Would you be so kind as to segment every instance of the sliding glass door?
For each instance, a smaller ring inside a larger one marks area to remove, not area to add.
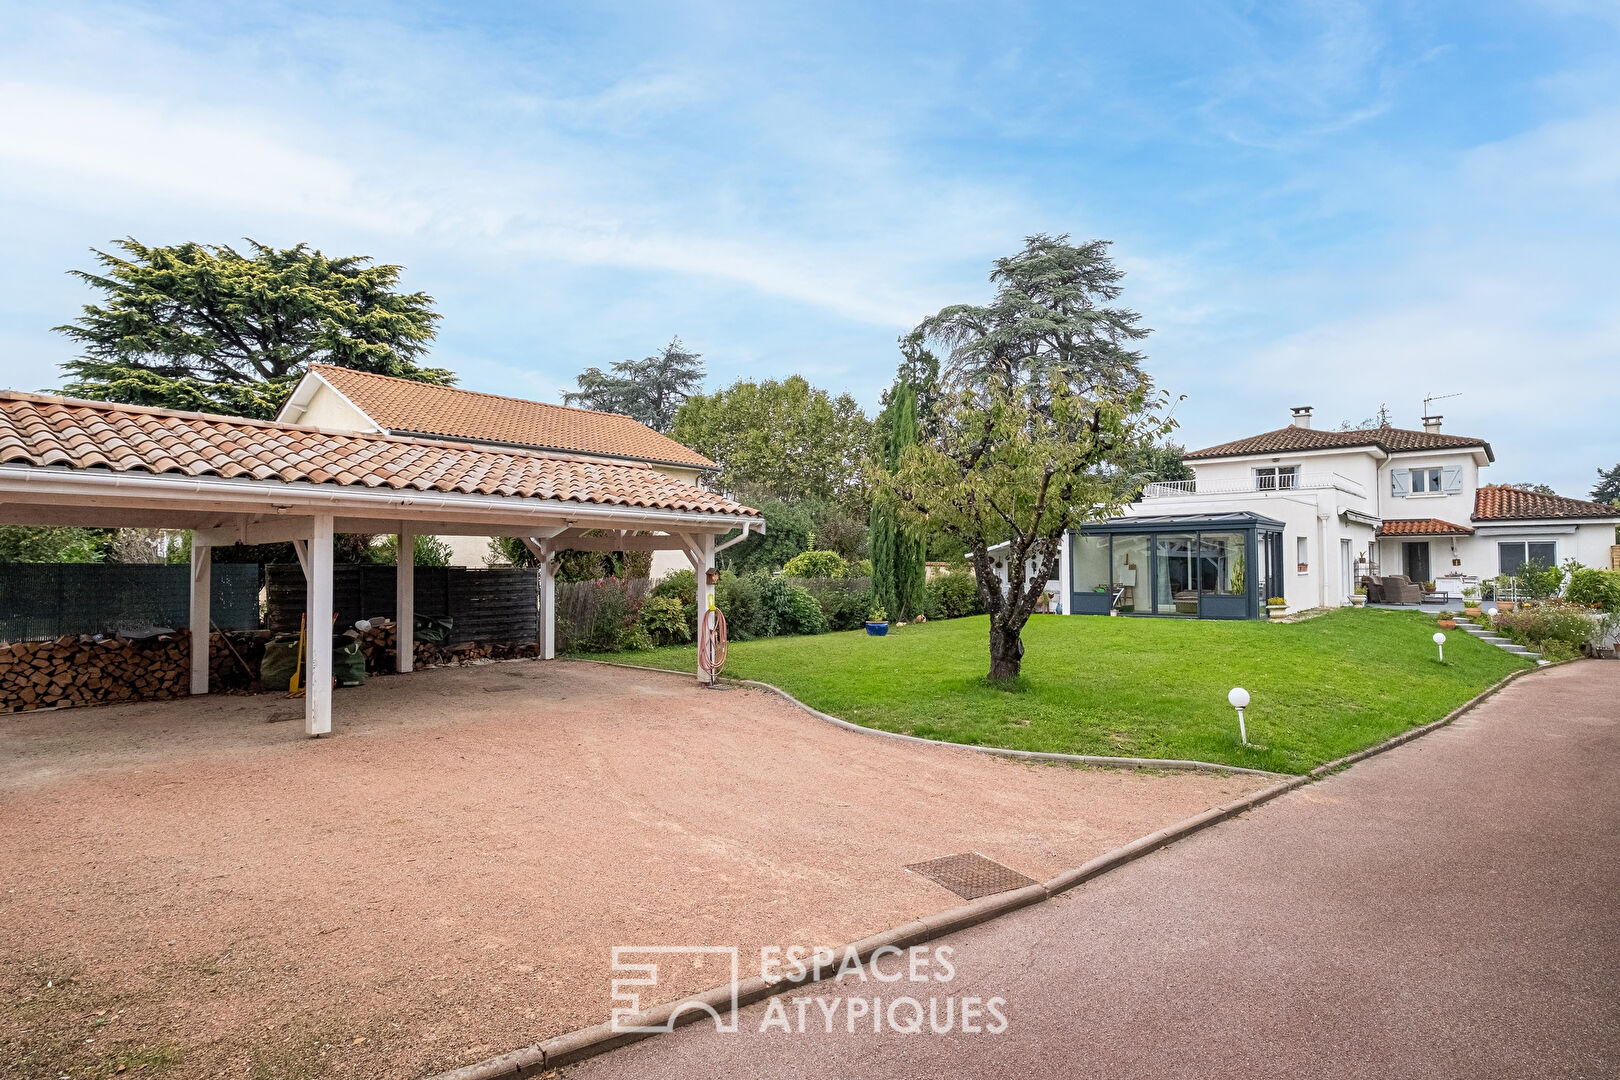
[[[1194,556],[1196,537],[1191,534],[1160,534],[1155,537],[1154,554],[1154,612],[1163,615],[1198,615],[1198,588]]]

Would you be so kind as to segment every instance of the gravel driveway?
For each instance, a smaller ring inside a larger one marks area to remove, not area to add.
[[[140,1076],[419,1076],[607,1018],[612,944],[734,944],[755,955],[762,944],[838,944],[961,902],[951,893],[902,869],[908,863],[974,850],[1039,880],[1264,783],[1261,777],[1143,774],[1014,763],[963,750],[909,746],[842,731],[758,690],[702,691],[691,679],[579,663],[523,661],[387,677],[336,695],[333,738],[303,739],[300,703],[277,696],[210,698],[10,717],[0,727],[0,990],[0,1055],[24,1077],[108,1075],[121,1063]],[[721,972],[665,972],[660,1000],[720,982]]]

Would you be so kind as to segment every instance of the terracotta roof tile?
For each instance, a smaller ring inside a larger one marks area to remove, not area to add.
[[[1324,430],[1289,426],[1280,429],[1191,452],[1183,456],[1188,460],[1250,454],[1281,453],[1311,450],[1375,447],[1389,453],[1409,451],[1482,447],[1493,461],[1495,456],[1485,440],[1448,434],[1384,427],[1343,431]]]
[[[388,431],[602,455],[703,469],[714,468],[716,463],[629,417],[435,385],[325,365],[312,365],[308,370],[329,383],[380,426]]]
[[[1384,520],[1377,533],[1382,536],[1448,536],[1471,535],[1474,531],[1471,527],[1452,523],[1436,518],[1422,518],[1424,519]]]
[[[0,391],[0,463],[116,471],[264,479],[356,486],[443,491],[758,517],[759,512],[635,462],[612,462],[527,449],[510,449],[373,434],[332,432],[286,424]]]
[[[1620,509],[1613,505],[1544,494],[1526,490],[1500,486],[1488,486],[1477,489],[1473,521],[1561,519],[1568,518],[1620,518]]]

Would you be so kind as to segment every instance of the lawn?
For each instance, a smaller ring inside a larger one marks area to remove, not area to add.
[[[1211,761],[1297,774],[1439,717],[1513,671],[1531,664],[1457,631],[1448,634],[1443,665],[1436,657],[1433,619],[1413,612],[1344,609],[1298,623],[1188,621],[1122,618],[1035,616],[1026,627],[1023,676],[1015,691],[990,689],[983,681],[988,664],[987,619],[979,617],[898,628],[882,639],[855,632],[731,643],[724,674],[772,683],[817,709],[865,726],[955,742],[1042,751]],[[694,646],[612,654],[601,659],[695,672]],[[1253,697],[1246,717],[1251,746],[1241,746],[1227,691],[1241,684]]]

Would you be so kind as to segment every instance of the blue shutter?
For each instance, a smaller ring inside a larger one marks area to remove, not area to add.
[[[1391,480],[1391,496],[1399,498],[1408,496],[1409,474],[1406,469],[1392,469],[1390,474]]]
[[[1443,492],[1448,495],[1456,495],[1462,493],[1463,483],[1463,468],[1459,466],[1452,466],[1443,468]]]

